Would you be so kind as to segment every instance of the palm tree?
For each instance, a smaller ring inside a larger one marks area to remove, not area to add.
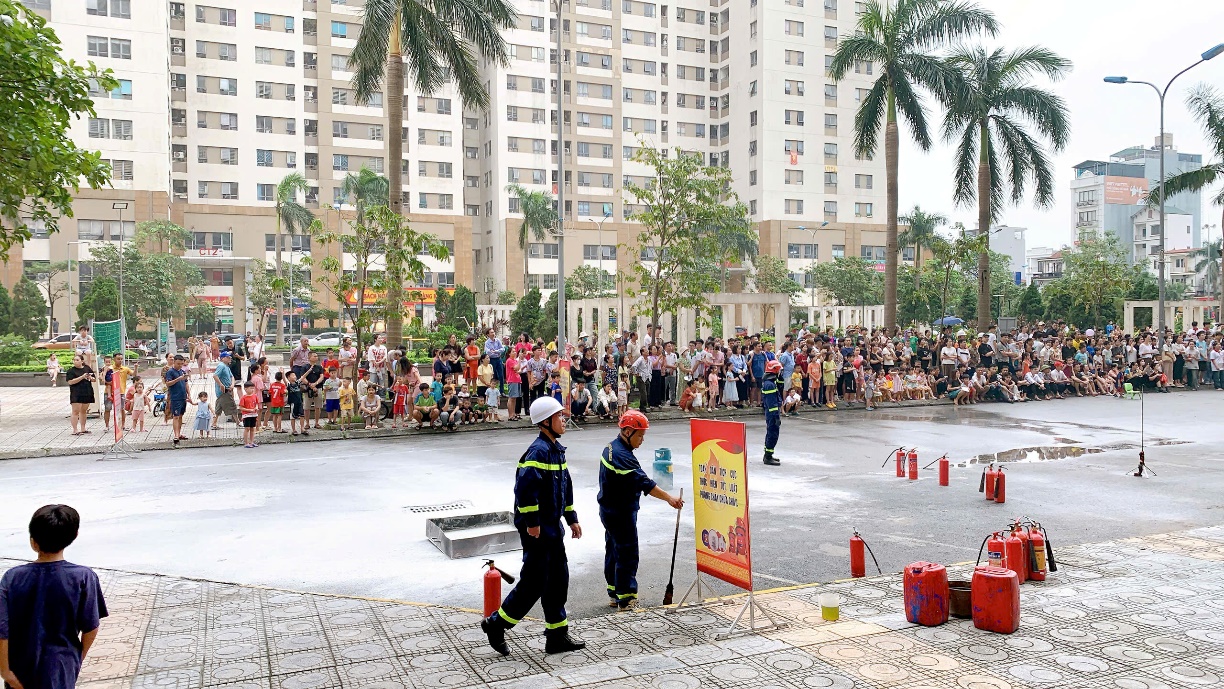
[[[555,230],[558,220],[554,197],[548,191],[531,191],[514,182],[506,187],[507,192],[516,196],[519,202],[519,211],[524,217],[519,229],[518,243],[524,254],[524,294],[528,288],[528,246],[532,239],[536,242],[544,242]]]
[[[939,213],[927,213],[916,204],[911,212],[898,220],[908,225],[909,229],[898,235],[898,242],[900,246],[913,246],[915,250],[914,263],[915,272],[914,277],[915,289],[920,288],[920,278],[923,253],[923,249],[930,249],[940,243],[945,241],[937,232],[937,228],[948,223],[947,217]]]
[[[1043,74],[1051,80],[1058,80],[1072,67],[1069,61],[1040,46],[1007,51],[997,49],[988,53],[983,47],[959,48],[948,58],[948,63],[956,72],[944,93],[947,110],[943,135],[948,142],[958,138],[954,196],[957,202],[968,206],[976,200],[978,208],[978,233],[986,238],[978,257],[978,290],[977,311],[978,329],[985,332],[991,321],[991,295],[989,243],[990,228],[1008,202],[1019,203],[1031,181],[1036,206],[1045,208],[1054,202],[1054,172],[1043,140],[1048,140],[1055,152],[1062,149],[1068,141],[1070,129],[1066,104],[1059,96],[1028,83],[1033,74]]]
[[[307,180],[301,173],[295,172],[284,177],[277,185],[275,196],[276,232],[275,243],[275,270],[278,295],[277,301],[276,340],[278,345],[283,344],[284,306],[284,296],[282,270],[282,254],[283,232],[287,231],[291,235],[306,231],[314,220],[314,214],[297,200],[298,192],[305,193],[309,187]]]
[[[1166,190],[1166,197],[1187,191],[1199,191],[1224,179],[1224,95],[1207,84],[1199,84],[1191,92],[1187,100],[1188,109],[1202,125],[1217,161],[1194,170],[1168,176],[1163,184]],[[1208,247],[1203,259],[1210,264],[1196,266],[1196,271],[1206,269],[1209,283],[1219,288],[1220,318],[1224,318],[1224,280],[1219,280],[1221,255],[1219,242]],[[1224,208],[1224,187],[1211,199],[1213,203]],[[1159,204],[1159,194],[1149,194],[1148,204],[1154,206]],[[1210,280],[1213,272],[1218,278],[1214,281]],[[1211,246],[1215,246],[1215,254],[1210,253]]]
[[[432,94],[449,82],[454,82],[466,107],[487,110],[490,100],[479,71],[480,60],[501,65],[507,64],[506,45],[501,32],[514,26],[518,17],[508,0],[366,0],[362,13],[362,28],[348,62],[354,73],[352,81],[357,102],[367,104],[376,93],[385,92],[386,99],[389,193],[388,206],[392,212],[402,215],[403,99],[405,84],[405,67],[417,91],[423,94]],[[387,265],[389,280],[388,299],[391,304],[402,302],[402,270],[397,259]],[[393,345],[401,342],[403,321],[400,313],[392,313],[387,320],[387,332]]]
[[[346,174],[342,190],[345,199],[352,199],[355,211],[352,223],[362,228],[367,227],[369,211],[376,207],[387,206],[389,187],[388,179],[364,166],[358,172]],[[371,268],[372,261],[359,261],[356,267],[357,273],[356,283],[361,294],[355,295],[354,333],[357,338],[358,352],[364,352],[361,327],[365,302],[364,287],[367,283],[366,274]],[[401,302],[387,300],[390,307],[385,315],[399,312],[393,307]]]
[[[991,13],[962,0],[866,0],[853,35],[842,38],[829,69],[832,78],[839,81],[848,74],[864,65],[875,65],[880,75],[863,99],[855,118],[855,147],[857,156],[871,156],[877,151],[880,129],[884,130],[887,208],[884,313],[885,328],[895,328],[897,305],[899,115],[904,118],[916,143],[924,151],[931,147],[925,102],[917,89],[924,88],[938,94],[942,92],[949,70],[946,64],[933,54],[934,50],[981,32],[993,36],[999,29]]]
[[[1204,290],[1209,291],[1215,291],[1220,297],[1222,305],[1224,302],[1224,283],[1221,279],[1221,258],[1224,254],[1222,247],[1223,240],[1217,239],[1191,252],[1190,256],[1197,259],[1194,269],[1196,274],[1202,272],[1205,278]],[[1224,307],[1220,312],[1224,315]]]

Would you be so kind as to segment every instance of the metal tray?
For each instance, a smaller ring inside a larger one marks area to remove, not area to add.
[[[513,525],[511,513],[503,511],[486,513],[431,518],[426,520],[426,536],[441,552],[451,559],[467,558],[521,549],[519,534]]]

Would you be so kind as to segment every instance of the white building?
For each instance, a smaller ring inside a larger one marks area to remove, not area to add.
[[[1160,271],[1158,266],[1162,232],[1158,210],[1144,208],[1131,215],[1133,226],[1133,256],[1136,263],[1145,262],[1147,270],[1156,276]],[[1168,229],[1164,239],[1167,260],[1170,251],[1191,249],[1194,245],[1193,216],[1166,205],[1166,224]]]

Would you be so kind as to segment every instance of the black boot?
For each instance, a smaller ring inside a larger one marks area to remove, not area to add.
[[[545,631],[546,639],[546,643],[545,650],[547,654],[557,654],[581,650],[586,646],[585,642],[573,639],[569,634],[568,626]]]
[[[775,457],[773,451],[769,450],[766,450],[764,455],[763,462],[764,464],[772,466],[780,466],[781,463],[780,460]]]
[[[505,638],[505,633],[509,627],[497,612],[481,621],[481,629],[487,636],[490,647],[503,656],[510,656],[510,650]]]

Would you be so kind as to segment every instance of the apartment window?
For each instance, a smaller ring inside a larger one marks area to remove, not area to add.
[[[236,165],[238,161],[238,149],[223,147],[219,149],[220,153],[220,163],[226,165]]]
[[[272,167],[274,163],[274,155],[272,150],[258,149],[257,148],[256,157],[257,166],[264,167]]]
[[[1096,203],[1097,197],[1095,190],[1090,190],[1086,191],[1081,191],[1077,193],[1077,205],[1091,205]]]
[[[347,38],[347,24],[339,21],[331,21],[331,36],[334,38]]]
[[[237,96],[237,80],[229,78],[218,78],[218,90],[221,95],[233,96]]]
[[[226,61],[236,61],[237,57],[237,49],[235,44],[218,44],[218,59]]]
[[[370,140],[383,141],[383,127],[380,125],[370,125],[368,128],[368,137]]]
[[[87,36],[87,55],[95,57],[109,57],[109,50],[110,41],[107,37]]]
[[[109,92],[109,97],[115,99],[132,100],[132,80],[120,79],[117,86],[113,90]]]
[[[238,186],[236,182],[221,182],[221,195],[222,199],[233,200],[239,199]]]
[[[757,215],[757,201],[754,199],[749,201],[749,207],[750,215]]]
[[[824,182],[825,186],[830,187],[836,187],[837,183],[837,173],[830,171],[823,173],[824,177]]]
[[[130,0],[86,0],[87,15],[106,16],[128,19],[131,17],[130,12]]]
[[[129,181],[133,179],[133,161],[127,160],[111,160],[111,176],[112,180],[127,180]]]
[[[528,246],[528,257],[531,258],[557,259],[559,255],[558,248],[558,244],[554,243],[530,243]]]
[[[873,203],[855,203],[855,217],[873,217]]]
[[[824,87],[824,96],[826,100],[830,100],[835,101],[837,98],[837,89],[836,85],[832,84],[826,84]]]
[[[803,36],[804,34],[804,23],[799,21],[785,20],[784,23],[784,31],[786,35]]]
[[[784,145],[785,152],[788,154],[803,155],[804,151],[804,140],[785,140]]]
[[[786,214],[800,215],[803,214],[803,200],[799,199],[786,199],[784,203]]]
[[[784,183],[790,185],[804,185],[804,171],[800,170],[788,170],[790,169],[784,171]]]
[[[804,82],[795,80],[784,80],[784,93],[787,95],[791,95],[804,96],[805,94]]]
[[[856,60],[854,66],[855,73],[858,74],[873,75],[873,62],[871,61]]]
[[[256,47],[255,50],[255,60],[256,64],[272,64],[272,54],[270,48]]]
[[[91,138],[110,138],[110,120],[102,118],[90,118],[88,125],[88,136]]]
[[[789,65],[804,66],[804,51],[786,50],[784,54],[784,58],[785,64]]]
[[[340,171],[349,171],[349,156],[346,154],[333,154],[333,170]]]
[[[824,154],[825,158],[835,160],[838,152],[838,145],[835,143],[824,143]]]
[[[232,27],[236,27],[236,10],[232,9],[218,9],[219,19],[219,24],[223,26]]]
[[[833,113],[826,113],[824,116],[824,125],[826,129],[836,129],[838,125],[837,124],[837,115]]]
[[[256,131],[260,133],[272,133],[272,116],[260,116],[256,115]]]
[[[845,245],[832,245],[832,249],[831,254],[832,258],[845,258]]]
[[[256,97],[262,99],[272,99],[272,84],[268,82],[256,82]]]
[[[804,126],[804,111],[792,110],[785,110],[784,120],[786,125],[791,125]]]
[[[233,269],[208,269],[203,271],[205,285],[212,286],[233,286]]]
[[[904,261],[913,262],[915,259],[915,252],[913,246],[907,246],[902,248],[902,260]]]
[[[758,63],[758,52],[754,50],[750,52],[750,66],[756,66]]]
[[[837,211],[837,201],[825,201],[823,209],[824,215],[826,219],[836,219]]]
[[[873,176],[865,174],[855,174],[855,188],[862,189],[873,189]]]

